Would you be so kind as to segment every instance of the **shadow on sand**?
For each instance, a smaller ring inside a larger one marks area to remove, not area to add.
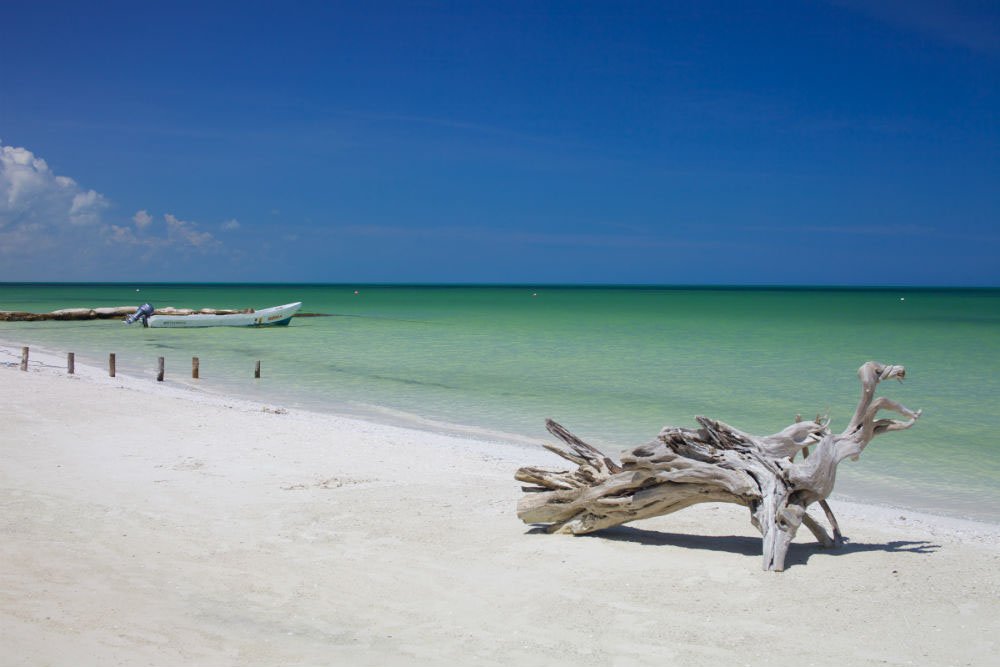
[[[619,526],[579,536],[583,538],[593,538],[636,543],[648,546],[665,546],[732,553],[750,557],[760,557],[762,549],[761,537],[731,535],[727,536],[711,536],[661,532],[625,526]],[[856,553],[876,551],[899,553],[930,554],[939,549],[940,545],[925,541],[893,541],[882,543],[851,542],[845,537],[845,543],[840,547],[829,549],[822,548],[818,543],[793,543],[790,547],[785,561],[786,569],[798,565],[804,565],[813,554],[844,556]],[[535,526],[528,533],[545,533],[545,528]]]

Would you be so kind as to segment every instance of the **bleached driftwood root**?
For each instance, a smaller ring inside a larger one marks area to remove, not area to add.
[[[514,478],[534,486],[522,487],[526,494],[518,501],[518,517],[528,524],[548,524],[548,532],[583,534],[639,519],[669,514],[701,502],[733,502],[749,508],[752,523],[763,536],[763,570],[783,571],[787,550],[800,525],[805,524],[824,547],[833,547],[841,542],[839,527],[825,500],[833,490],[837,466],[845,458],[856,460],[875,434],[910,428],[921,414],[885,397],[874,398],[875,388],[880,381],[905,377],[904,367],[870,361],[857,371],[864,391],[849,426],[840,434],[830,432],[828,417],[794,423],[772,436],[755,436],[718,421],[699,416],[700,430],[665,426],[656,439],[625,454],[619,464],[548,419],[547,429],[562,442],[544,446],[579,467],[572,471],[554,471],[528,466],[518,470]],[[806,510],[810,504],[819,502],[832,526],[833,538]],[[875,418],[881,409],[902,414],[908,421]]]

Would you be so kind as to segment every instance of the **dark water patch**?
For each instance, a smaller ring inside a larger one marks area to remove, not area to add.
[[[458,386],[435,382],[418,380],[411,378],[365,372],[348,367],[334,364],[324,364],[322,368],[334,374],[362,380],[368,379],[402,385],[442,389],[452,391],[460,388]]]
[[[986,315],[968,315],[958,316],[950,315],[908,316],[900,317],[899,320],[916,324],[921,323],[946,324],[946,325],[957,324],[987,325],[994,326],[1000,325],[1000,314],[994,316]]]
[[[456,386],[440,383],[416,380],[411,378],[407,378],[388,376],[373,374],[369,374],[364,376],[373,379],[407,385],[443,389],[454,390],[460,388]]]
[[[372,315],[341,313],[334,313],[329,315],[331,317],[355,318],[357,319],[407,323],[425,325],[435,324],[427,320],[418,320]]]

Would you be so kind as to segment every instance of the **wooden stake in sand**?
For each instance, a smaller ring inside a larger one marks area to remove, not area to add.
[[[75,353],[69,352],[67,355],[67,374],[75,374]]]
[[[26,347],[22,347],[22,352],[20,366],[20,371],[27,371],[28,362],[29,354],[29,347],[25,346]]]
[[[260,360],[255,361],[254,376],[255,380],[260,378],[260,372],[261,364]]]
[[[116,353],[109,353],[109,377],[115,377],[116,373]]]
[[[164,377],[165,367],[165,361],[163,356],[159,357],[158,358],[157,374],[156,379],[158,381],[163,381]]]
[[[655,439],[622,455],[620,464],[548,419],[547,428],[563,443],[544,447],[579,466],[575,471],[557,471],[525,466],[517,471],[514,478],[530,484],[518,504],[517,515],[528,524],[546,524],[549,533],[583,534],[649,517],[665,515],[701,502],[731,502],[750,509],[750,520],[763,536],[763,570],[783,571],[788,547],[802,523],[811,531],[823,547],[839,546],[843,539],[826,499],[833,490],[837,465],[846,458],[856,460],[874,435],[911,428],[921,414],[887,398],[873,396],[878,382],[906,377],[904,367],[869,361],[857,371],[864,390],[854,416],[842,434],[831,433],[828,417],[796,422],[772,436],[755,436],[718,421],[699,416],[700,430],[665,426]],[[833,537],[806,511],[809,504],[819,502],[831,524]],[[881,409],[902,414],[908,421],[875,418]],[[793,460],[801,452],[801,461]]]
[[[199,379],[199,367],[200,363],[198,357],[192,357],[192,379]]]

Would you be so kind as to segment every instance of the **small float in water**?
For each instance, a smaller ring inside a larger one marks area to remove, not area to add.
[[[302,302],[296,302],[255,311],[222,314],[204,313],[178,314],[157,314],[154,308],[148,303],[142,305],[134,313],[123,320],[126,323],[131,324],[140,321],[146,326],[153,328],[193,328],[223,326],[248,327],[269,326],[287,326],[295,314],[301,307]]]

